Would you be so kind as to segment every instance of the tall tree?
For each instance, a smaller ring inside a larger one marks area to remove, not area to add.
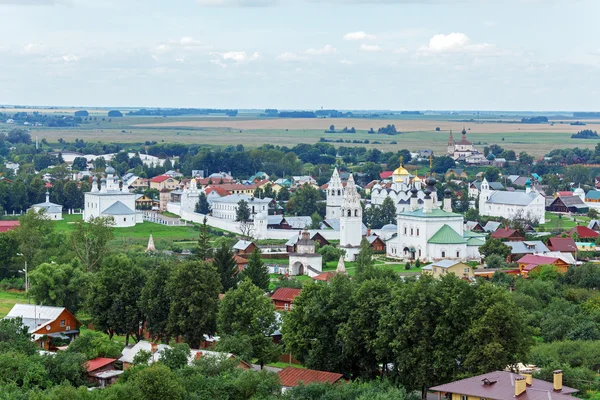
[[[196,255],[198,259],[205,261],[212,257],[213,250],[210,244],[210,237],[209,228],[207,222],[207,218],[205,215],[202,225],[200,226],[200,230],[199,234],[198,243],[196,250]]]
[[[377,228],[380,228],[385,225],[390,224],[396,224],[396,214],[397,210],[394,202],[391,197],[386,197],[381,206],[380,213],[380,225],[382,225]]]
[[[238,281],[239,273],[237,264],[230,246],[226,243],[222,243],[221,245],[214,254],[213,263],[218,272],[224,293],[230,289],[235,287]]]
[[[19,251],[24,257],[27,262],[31,266],[35,256],[43,250],[45,242],[52,233],[54,225],[53,221],[49,220],[41,209],[39,212],[29,211],[20,218],[20,226],[14,230],[14,236],[19,244]]]
[[[87,222],[80,221],[75,224],[74,229],[70,236],[71,242],[76,255],[81,261],[86,271],[92,271],[98,268],[104,257],[108,254],[109,250],[108,244],[113,237],[113,233],[114,221],[112,217],[97,217],[89,219]]]
[[[360,276],[370,271],[374,265],[373,258],[373,251],[368,241],[364,238],[363,238],[360,246],[360,250],[356,257],[356,275]]]
[[[236,221],[242,222],[250,219],[250,209],[246,200],[240,200],[238,203],[236,213]]]
[[[169,336],[167,325],[170,310],[171,300],[170,294],[167,288],[167,281],[172,271],[171,263],[166,262],[160,262],[149,274],[146,284],[142,290],[141,299],[141,307],[144,312],[146,323],[146,327],[151,337],[157,341],[163,341],[168,340]]]
[[[40,265],[29,274],[31,288],[30,292],[37,304],[41,304],[53,306],[64,307],[73,313],[77,313],[85,301],[87,293],[87,286],[89,278],[77,260],[70,264],[55,264],[45,263]]]
[[[269,298],[264,296],[264,291],[253,284],[249,279],[245,279],[237,288],[226,293],[219,305],[218,320],[218,330],[221,335],[236,335],[249,337],[252,350],[252,357],[257,358],[260,365],[277,360],[279,355],[276,347],[274,348],[271,337],[276,328],[276,320],[275,309]]]
[[[216,332],[216,318],[218,303],[218,296],[222,289],[218,273],[213,265],[202,261],[187,261],[176,266],[168,281],[168,288],[171,298],[171,304],[168,322],[168,331],[175,336],[182,336],[187,343],[193,348],[198,348],[205,334],[210,336]]]
[[[195,207],[195,212],[198,213],[206,215],[210,213],[210,206],[207,200],[206,194],[202,191],[199,196],[199,199]]]
[[[269,273],[267,268],[261,258],[259,250],[255,249],[251,255],[248,261],[248,265],[243,272],[242,277],[244,279],[248,278],[252,283],[264,291],[268,290],[270,279]]]

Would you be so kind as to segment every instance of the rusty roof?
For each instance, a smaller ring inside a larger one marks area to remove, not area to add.
[[[571,237],[564,238],[558,237],[548,238],[548,246],[552,251],[569,252],[577,252],[577,247],[573,238]]]
[[[514,386],[515,378],[522,378],[522,375],[504,371],[496,371],[485,374],[437,386],[429,390],[436,392],[452,393],[487,399],[502,400],[515,400],[515,390]],[[519,400],[575,400],[572,394],[578,392],[578,390],[565,386],[559,391],[553,391],[553,383],[537,379],[532,379],[532,384],[526,388],[525,392],[518,396]],[[489,382],[487,385],[484,380]]]
[[[280,288],[275,291],[275,292],[271,297],[272,300],[283,301],[287,301],[292,302],[296,296],[300,295],[300,294],[302,290],[301,289],[291,288]]]
[[[97,357],[97,358],[90,360],[86,363],[87,371],[91,372],[108,365],[115,362],[117,360],[113,358],[109,358]]]
[[[287,367],[278,373],[282,386],[289,387],[295,387],[302,383],[307,385],[311,383],[329,383],[333,384],[341,379],[344,375],[337,373],[291,367]]]

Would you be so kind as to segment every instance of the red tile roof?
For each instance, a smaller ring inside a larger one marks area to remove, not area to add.
[[[228,195],[229,194],[228,191],[220,187],[209,186],[205,191],[206,195],[207,195],[214,191],[220,196],[223,197]]]
[[[151,179],[151,182],[156,183],[160,183],[165,181],[173,177],[166,175],[160,175]]]
[[[295,387],[302,383],[307,385],[311,383],[329,383],[333,384],[343,378],[343,374],[321,371],[291,367],[287,367],[278,373],[282,387]]]
[[[380,173],[380,178],[382,179],[386,179],[390,178],[393,174],[393,171],[385,171]]]
[[[595,238],[599,236],[599,234],[585,226],[577,226],[573,228],[568,232],[569,236],[573,236],[576,232],[580,239],[591,238]]]
[[[500,228],[493,232],[491,236],[493,238],[499,238],[499,239],[503,238],[507,238],[515,236],[522,236],[517,230],[506,228]]]
[[[302,290],[301,289],[291,288],[280,288],[275,291],[275,292],[271,297],[272,300],[285,301],[292,302],[296,296],[300,295],[300,294]]]
[[[577,247],[573,238],[570,237],[566,238],[556,237],[548,239],[548,248],[553,251],[568,252],[577,252]]]
[[[313,277],[312,279],[316,281],[330,281],[333,277],[335,275],[335,271],[328,271],[323,273],[322,273]]]
[[[91,372],[108,365],[116,361],[116,359],[110,358],[108,358],[98,357],[87,362],[87,369],[88,373]]]
[[[19,226],[20,226],[20,222],[17,220],[9,220],[5,221],[0,221],[0,232],[6,232],[10,230],[12,230]]]
[[[232,179],[226,178],[219,178],[213,179],[209,178],[205,178],[199,179],[201,178],[196,178],[197,184],[200,185],[205,186],[211,184],[219,184],[222,180],[223,184],[228,183],[232,183],[233,181]]]
[[[563,196],[566,197],[573,196],[573,192],[569,191],[561,191],[557,192],[558,197],[559,196]]]
[[[559,260],[559,258],[543,256],[530,254],[528,254],[519,259],[518,262],[519,264],[540,265],[550,265]]]

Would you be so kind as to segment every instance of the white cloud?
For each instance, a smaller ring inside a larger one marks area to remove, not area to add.
[[[73,62],[78,62],[80,59],[80,57],[72,54],[67,54],[62,57],[63,60],[68,63]]]
[[[276,57],[277,60],[282,61],[288,62],[293,61],[299,61],[304,60],[307,58],[306,57],[298,55],[297,53],[289,52],[284,52]]]
[[[315,49],[311,48],[305,51],[306,54],[311,55],[326,55],[335,54],[337,51],[337,49],[328,44],[323,47],[323,48],[319,49]]]
[[[383,51],[383,47],[382,49],[379,45],[375,45],[361,44],[360,49],[360,51],[369,52],[378,52]]]
[[[153,50],[157,53],[165,53],[169,51],[170,51],[170,47],[166,44],[161,44],[153,48]]]
[[[372,40],[376,38],[376,36],[371,34],[367,34],[366,32],[362,31],[359,31],[355,32],[351,32],[344,35],[342,39],[350,41],[367,40]]]
[[[238,65],[249,62],[257,60],[261,58],[260,53],[255,52],[249,55],[244,51],[229,51],[231,52],[220,53],[214,52],[209,54],[211,55],[217,57],[209,62],[222,67],[225,68],[229,65]]]
[[[351,65],[355,64],[351,61],[346,59],[342,59],[341,61],[340,59],[340,63],[346,65]]]
[[[447,34],[435,34],[430,40],[428,46],[424,46],[419,49],[421,53],[450,53],[455,52],[472,53],[485,51],[494,48],[494,46],[486,43],[476,44],[472,44],[470,38],[463,33],[454,32]]]
[[[38,54],[42,52],[44,48],[44,46],[40,44],[35,43],[31,43],[26,45],[25,45],[23,49],[24,52],[30,54]]]

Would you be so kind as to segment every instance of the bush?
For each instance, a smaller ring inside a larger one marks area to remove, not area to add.
[[[330,262],[339,260],[339,259],[342,254],[340,250],[340,249],[330,245],[325,245],[318,251],[323,257],[323,261],[326,262]]]
[[[0,289],[5,291],[12,290],[23,290],[24,288],[24,279],[22,278],[15,277],[11,278],[6,278],[0,281]]]

